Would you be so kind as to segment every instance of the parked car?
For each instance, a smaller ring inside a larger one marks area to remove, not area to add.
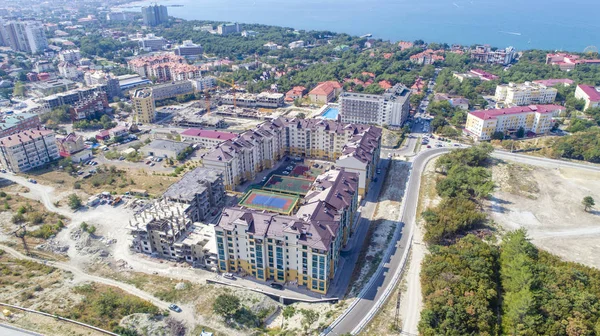
[[[8,172],[4,169],[0,170],[0,172],[4,173]]]
[[[181,308],[174,304],[170,304],[168,308],[173,311],[178,313],[182,311]]]
[[[155,166],[155,164],[153,161],[151,164],[150,162],[150,166]]]
[[[282,284],[278,283],[271,283],[271,285],[270,286],[275,289],[282,290],[284,289],[284,286]]]
[[[225,273],[224,272],[223,277],[227,279],[234,280],[235,278],[233,274],[231,273]]]
[[[30,183],[37,184],[37,181],[33,179],[31,179],[28,180]]]
[[[285,171],[281,174],[286,175],[288,175],[291,174],[287,171]]]
[[[427,148],[431,148],[431,145],[427,145]]]
[[[379,174],[381,174],[381,169],[377,169],[376,173]]]

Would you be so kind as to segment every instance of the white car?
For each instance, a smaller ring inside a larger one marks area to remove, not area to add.
[[[223,276],[224,278],[232,280],[235,279],[234,275],[231,273],[224,273]]]

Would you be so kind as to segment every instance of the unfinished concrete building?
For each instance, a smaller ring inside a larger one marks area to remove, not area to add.
[[[168,188],[162,196],[167,200],[190,205],[186,213],[187,218],[194,222],[198,222],[203,220],[212,213],[216,213],[223,205],[225,197],[225,191],[222,172],[214,169],[199,167],[185,174],[181,180],[175,183]]]
[[[185,215],[192,206],[188,204],[173,202],[165,199],[161,199],[151,204],[141,212],[135,215],[133,221],[129,222],[133,238],[132,248],[138,252],[172,260],[188,262],[195,267],[211,267],[216,265],[217,260],[214,236],[214,226],[200,223],[194,223]]]

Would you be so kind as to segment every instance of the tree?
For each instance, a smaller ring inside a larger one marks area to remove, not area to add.
[[[305,113],[301,112],[299,113],[295,116],[299,119],[305,119],[306,117]]]
[[[491,137],[492,140],[503,140],[504,138],[504,133],[500,131],[497,131],[493,133]]]
[[[68,200],[67,203],[70,208],[74,210],[75,210],[81,207],[82,206],[82,202],[80,197],[75,194],[72,194],[68,196]]]
[[[296,312],[296,311],[295,307],[291,306],[288,306],[284,308],[282,314],[282,324],[281,328],[283,329],[285,320],[290,318],[294,316]]]
[[[584,211],[588,212],[590,208],[592,208],[595,204],[595,203],[594,199],[590,196],[585,196],[582,201],[582,205],[584,206]]]
[[[301,314],[303,315],[302,324],[306,333],[308,331],[313,323],[314,323],[318,320],[319,316],[315,311],[306,309],[301,309]]]
[[[213,310],[216,314],[221,316],[228,320],[235,315],[240,308],[241,308],[241,304],[239,298],[233,295],[229,294],[220,294],[216,299],[213,305]]]
[[[519,138],[523,138],[525,135],[525,131],[523,127],[521,127],[517,130],[516,135],[516,137]]]

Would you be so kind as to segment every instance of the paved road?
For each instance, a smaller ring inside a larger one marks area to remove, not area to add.
[[[37,333],[26,330],[16,327],[4,324],[0,324],[0,335],[5,336],[44,336],[41,334]]]
[[[359,325],[372,309],[384,292],[388,286],[392,285],[391,281],[398,268],[403,255],[408,247],[408,239],[413,225],[415,221],[421,174],[428,160],[449,150],[444,148],[427,150],[416,156],[412,166],[412,170],[403,202],[405,202],[405,212],[401,214],[399,226],[401,230],[400,239],[393,242],[394,246],[394,250],[391,256],[387,261],[383,269],[375,273],[376,279],[367,290],[363,298],[357,298],[358,301],[352,310],[334,327],[330,331],[330,335],[340,335],[351,332]]]
[[[331,335],[341,335],[347,333],[359,333],[359,326],[364,326],[377,308],[376,305],[388,287],[393,286],[392,279],[398,270],[400,262],[407,248],[408,241],[416,221],[416,212],[420,185],[421,175],[428,161],[432,158],[450,150],[447,148],[426,149],[414,157],[412,165],[412,172],[407,187],[404,200],[405,205],[404,211],[401,215],[400,224],[402,230],[400,239],[394,242],[394,250],[391,256],[386,262],[384,269],[375,273],[375,280],[367,290],[364,296],[358,299],[357,303],[338,320],[331,330],[325,332]],[[594,171],[600,171],[600,166],[534,157],[526,155],[499,151],[495,151],[492,156],[502,159],[551,168],[571,168],[586,169]],[[418,325],[419,313],[405,316],[404,326],[413,326]]]

